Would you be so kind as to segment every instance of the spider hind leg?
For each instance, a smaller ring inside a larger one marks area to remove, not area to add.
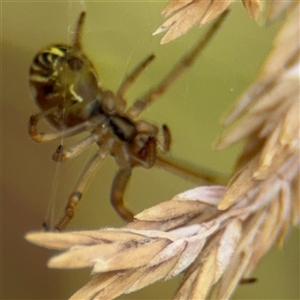
[[[76,185],[73,191],[70,196],[66,206],[64,215],[60,221],[55,227],[58,231],[62,231],[68,224],[74,216],[75,212],[75,208],[81,199],[89,184],[98,170],[100,166],[102,161],[107,155],[107,151],[98,150],[90,160],[83,171],[79,177]]]

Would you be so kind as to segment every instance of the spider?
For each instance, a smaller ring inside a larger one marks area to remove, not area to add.
[[[81,174],[68,200],[64,215],[55,228],[60,231],[64,229],[73,217],[75,213],[75,209],[102,160],[109,154],[113,156],[119,168],[112,183],[110,200],[117,213],[127,222],[133,221],[133,213],[124,206],[123,196],[133,168],[139,166],[146,168],[150,168],[157,165],[177,173],[182,173],[190,177],[203,178],[208,181],[216,181],[212,177],[197,173],[179,164],[172,162],[159,153],[157,149],[164,154],[170,150],[171,136],[169,128],[165,125],[162,126],[163,140],[158,139],[159,128],[143,120],[135,120],[148,106],[159,98],[173,83],[195,60],[197,56],[209,41],[224,19],[225,14],[221,15],[208,31],[205,37],[198,42],[157,86],[151,89],[138,99],[127,110],[124,95],[140,74],[154,58],[154,54],[150,55],[135,68],[125,79],[121,84],[116,93],[102,88],[93,64],[83,52],[81,42],[82,29],[86,14],[82,12],[78,18],[73,45],[57,44],[51,45],[41,50],[34,58],[30,67],[30,83],[35,100],[41,112],[30,117],[29,130],[30,137],[37,142],[45,142],[73,136],[83,132],[90,132],[88,136],[66,150],[60,144],[53,156],[54,161],[66,161],[78,155],[95,143],[100,147],[88,162]],[[50,133],[39,133],[37,126],[40,120],[45,118],[57,131]],[[49,225],[43,224],[46,229]]]

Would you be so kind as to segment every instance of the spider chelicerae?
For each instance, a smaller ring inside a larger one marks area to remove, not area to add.
[[[195,60],[197,56],[209,41],[220,26],[226,14],[221,15],[202,38],[196,44],[178,63],[158,85],[148,91],[141,97],[135,101],[131,107],[127,108],[124,96],[128,89],[150,62],[154,59],[154,55],[150,55],[135,68],[122,82],[116,93],[102,88],[94,67],[82,50],[81,39],[83,25],[86,13],[82,12],[78,19],[75,32],[74,40],[72,45],[54,44],[42,49],[35,57],[30,67],[30,84],[33,90],[34,97],[41,110],[38,114],[31,116],[29,124],[29,133],[32,139],[38,142],[45,142],[73,136],[83,132],[89,132],[89,135],[68,149],[59,146],[53,156],[54,161],[65,161],[78,155],[95,143],[100,147],[88,162],[81,174],[68,200],[64,215],[55,228],[61,231],[65,228],[74,215],[75,209],[102,160],[109,154],[113,156],[119,168],[113,181],[111,192],[111,203],[122,218],[128,222],[133,220],[133,213],[124,206],[123,196],[133,168],[139,166],[146,168],[150,168],[156,165],[198,181],[204,180],[210,182],[220,181],[216,177],[189,168],[164,156],[170,150],[171,137],[169,129],[166,125],[162,126],[163,140],[158,139],[159,128],[154,125],[143,120],[135,120],[148,106],[159,98],[173,83]],[[38,122],[45,117],[57,131],[52,133],[40,133],[37,128]],[[48,229],[48,224],[44,224],[44,228]]]

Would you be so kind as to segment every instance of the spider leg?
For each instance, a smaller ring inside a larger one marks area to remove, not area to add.
[[[123,98],[123,97],[126,92],[135,81],[136,79],[147,66],[152,62],[155,57],[153,54],[151,54],[143,61],[128,75],[127,75],[125,79],[121,84],[118,90],[116,95],[119,96]]]
[[[175,66],[159,84],[144,95],[140,98],[127,110],[126,115],[132,118],[136,117],[142,113],[144,109],[155,101],[174,83],[176,79],[180,77],[184,71],[190,67],[195,61],[197,57],[211,40],[215,32],[219,29],[229,11],[226,11],[220,15],[220,16],[213,24],[204,36],[196,44]]]
[[[131,176],[131,171],[134,166],[141,166],[145,168],[151,168],[155,164],[156,152],[156,140],[154,137],[150,137],[143,148],[135,155],[131,155],[131,160],[133,164],[132,166],[128,165],[124,167],[120,167],[114,179],[111,191],[111,203],[119,215],[127,222],[132,222],[134,218],[133,214],[130,210],[125,207],[124,202],[123,196],[124,196],[127,185]]]
[[[98,134],[94,133],[89,136],[85,138],[71,147],[69,149],[65,150],[62,145],[59,145],[52,157],[53,160],[62,162],[68,160],[77,156],[87,149],[87,148],[93,144],[98,142],[101,138],[102,134]]]
[[[84,10],[80,15],[78,19],[76,28],[75,33],[74,39],[73,46],[79,50],[81,50],[81,35],[84,22],[86,14],[86,13]]]
[[[123,196],[129,180],[131,176],[131,167],[129,164],[128,166],[120,168],[115,176],[112,187],[111,191],[111,195],[110,197],[111,203],[117,212],[126,222],[130,222],[133,221],[133,213],[124,206],[124,203]]]
[[[29,123],[29,134],[34,141],[39,142],[46,142],[65,137],[70,137],[78,134],[85,131],[90,131],[100,124],[104,121],[105,117],[101,115],[98,115],[86,121],[72,127],[64,129],[61,131],[50,133],[44,133],[38,132],[37,126],[39,121],[43,118],[52,113],[58,110],[53,108],[35,115],[31,116]]]
[[[47,116],[56,112],[60,110],[62,108],[58,106],[56,106],[47,110],[31,116],[29,122],[29,126],[28,131],[31,138],[37,142],[42,142],[44,139],[44,135],[43,133],[39,133],[37,129],[38,122],[42,119],[46,118]],[[56,138],[51,138],[48,140],[52,140]],[[47,137],[45,141],[48,141]]]
[[[133,213],[124,206],[124,202],[123,198],[128,183],[131,176],[131,171],[133,167],[137,166],[141,166],[145,168],[151,168],[155,164],[156,152],[156,141],[155,137],[150,136],[141,149],[137,152],[132,153],[128,148],[124,148],[122,152],[119,152],[118,159],[115,161],[119,164],[119,169],[114,179],[111,191],[111,202],[113,206],[117,212],[125,221],[129,222],[133,221]],[[128,153],[131,156],[128,159]],[[131,151],[135,148],[132,146]],[[139,124],[146,126],[146,122],[145,124]]]
[[[178,160],[170,159],[163,155],[157,153],[155,162],[156,166],[162,168],[175,174],[197,183],[197,184],[205,182],[212,184],[228,184],[229,180],[229,176],[223,175],[205,168],[196,167],[189,165],[185,162],[181,162]]]
[[[81,199],[93,177],[96,173],[100,166],[100,162],[104,160],[108,153],[108,150],[104,150],[100,149],[90,160],[84,169],[79,178],[71,195],[70,196],[66,206],[64,215],[60,221],[55,227],[58,231],[62,231],[68,224],[74,216],[75,212],[75,208]]]

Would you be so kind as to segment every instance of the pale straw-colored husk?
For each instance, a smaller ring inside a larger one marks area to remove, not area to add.
[[[166,44],[176,39],[184,34],[192,28],[197,25],[201,27],[216,18],[236,1],[230,0],[171,0],[162,12],[162,15],[169,18],[153,33],[158,34],[167,31],[166,35],[161,39],[161,44]],[[264,2],[260,0],[241,0],[249,16],[256,21],[261,17],[265,23],[275,19],[292,6],[295,5],[295,1],[268,1]]]

